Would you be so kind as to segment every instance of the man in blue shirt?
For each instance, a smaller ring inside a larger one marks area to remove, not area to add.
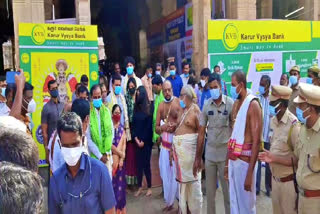
[[[84,154],[83,131],[80,117],[71,112],[63,115],[59,120],[57,125],[57,129],[61,142],[61,152],[66,163],[59,168],[53,175],[50,180],[49,197],[49,213],[65,213],[76,214],[81,213],[100,214],[114,214],[116,202],[108,170],[103,164],[103,163]]]
[[[204,105],[205,101],[211,98],[210,89],[208,83],[209,77],[211,72],[209,68],[205,68],[201,70],[200,79],[201,77],[200,83],[203,90],[202,89],[201,102],[200,108],[202,111],[202,109]]]
[[[180,95],[181,90],[183,86],[183,83],[181,77],[178,75],[176,75],[176,67],[174,63],[175,62],[170,62],[169,67],[170,76],[166,78],[171,82],[173,90],[173,93],[175,97],[179,97]]]

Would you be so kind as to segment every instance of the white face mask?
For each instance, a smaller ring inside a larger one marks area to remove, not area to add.
[[[81,155],[84,151],[83,145],[78,147],[70,148],[65,147],[61,147],[61,152],[63,157],[65,161],[68,166],[75,166],[78,162],[81,156]]]
[[[33,98],[29,103],[28,106],[28,111],[27,109],[28,113],[34,113],[36,109],[36,103]]]
[[[206,81],[204,80],[200,80],[201,86],[201,87],[205,87]]]

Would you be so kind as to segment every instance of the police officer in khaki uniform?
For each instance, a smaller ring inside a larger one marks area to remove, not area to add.
[[[270,106],[269,108],[272,118],[270,122],[270,130],[269,134],[271,147],[270,152],[272,155],[293,157],[294,149],[298,143],[298,134],[300,130],[300,124],[295,115],[288,110],[288,105],[289,99],[292,93],[292,89],[286,86],[272,86],[272,93],[270,97]],[[295,207],[296,195],[293,182],[294,176],[293,167],[283,165],[278,163],[272,162],[270,166],[273,175],[272,182],[272,196],[273,214],[292,214],[296,213]],[[268,151],[259,154],[259,159],[266,162],[265,158],[268,152]]]
[[[288,108],[295,116],[296,114],[295,105],[293,101],[298,95],[298,91],[300,78],[300,67],[298,66],[294,66],[290,69],[289,73],[290,75],[289,80],[290,86],[291,84],[292,93],[289,100],[289,104]]]
[[[318,76],[320,70],[318,66],[316,65],[311,66],[308,70],[308,76],[306,82],[309,84],[311,84],[319,86],[320,84],[320,78]]]
[[[295,151],[295,154],[298,159],[297,180],[299,187],[300,196],[299,201],[299,214],[320,214],[320,87],[306,84],[301,84],[299,88],[299,96],[293,100],[297,105],[297,118],[305,125],[302,125],[299,135],[300,141]]]

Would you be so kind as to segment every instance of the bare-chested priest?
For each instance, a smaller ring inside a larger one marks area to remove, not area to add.
[[[180,107],[179,106],[179,99],[173,96],[172,86],[170,81],[165,81],[163,84],[163,89],[162,91],[165,99],[160,104],[158,108],[156,122],[156,133],[161,135],[161,145],[159,161],[160,175],[162,179],[163,183],[164,198],[165,200],[166,206],[162,211],[168,211],[172,209],[174,204],[175,198],[177,194],[178,188],[178,184],[176,180],[175,167],[174,163],[170,159],[170,153],[172,149],[173,132],[175,131],[179,114]]]
[[[256,214],[256,192],[255,188],[256,178],[256,163],[261,141],[262,127],[262,113],[260,105],[256,97],[248,93],[246,87],[246,74],[238,70],[232,74],[232,84],[230,92],[232,97],[235,101],[232,112],[232,119],[234,123],[231,137],[228,143],[228,160],[226,161],[225,176],[229,181],[230,204],[231,214]]]
[[[193,164],[195,159],[196,153],[197,142],[199,127],[199,122],[200,110],[198,106],[193,103],[194,95],[193,88],[189,85],[187,85],[182,88],[179,101],[180,107],[183,112],[179,117],[179,122],[176,129],[175,134],[173,138],[173,150],[174,158],[176,166],[176,178],[180,184],[179,199],[179,206],[182,214],[186,214],[188,209],[192,214],[194,213],[196,214],[201,213],[202,201],[203,201],[201,187],[201,173],[197,173],[196,178],[193,174]]]

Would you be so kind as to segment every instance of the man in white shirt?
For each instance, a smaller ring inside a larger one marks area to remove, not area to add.
[[[127,93],[126,88],[127,90],[127,83],[130,77],[136,78],[135,79],[137,84],[137,88],[142,85],[141,79],[136,76],[134,72],[135,65],[135,61],[133,57],[129,56],[130,57],[126,57],[125,61],[126,71],[127,73],[122,80],[122,94],[126,95],[125,94]]]
[[[75,113],[81,118],[82,122],[83,138],[85,149],[85,153],[89,154],[88,149],[88,145],[87,140],[85,136],[87,130],[89,126],[90,105],[88,101],[83,99],[77,99],[72,103],[71,112]],[[62,166],[65,162],[61,152],[61,145],[59,136],[55,130],[49,141],[49,146],[50,156],[49,154],[50,166],[53,174],[53,172],[54,172]]]
[[[183,62],[182,65],[182,74],[180,76],[182,80],[183,84],[183,86],[186,86],[188,82],[189,79],[190,65],[188,62]]]

